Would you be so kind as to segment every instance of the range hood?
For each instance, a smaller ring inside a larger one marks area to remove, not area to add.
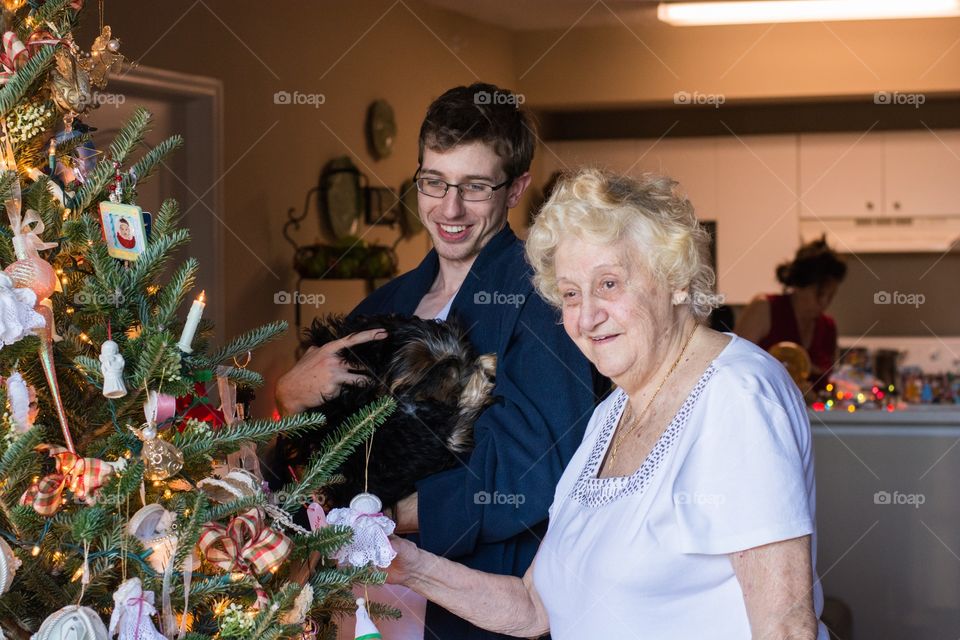
[[[801,217],[799,226],[802,241],[806,243],[826,235],[828,243],[838,251],[848,253],[911,253],[932,252],[941,253],[953,250],[960,250],[960,215],[955,216],[879,217],[821,218]]]

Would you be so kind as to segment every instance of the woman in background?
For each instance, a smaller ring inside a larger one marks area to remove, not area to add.
[[[810,379],[815,390],[826,386],[837,355],[837,330],[835,320],[825,313],[846,274],[846,262],[826,244],[825,237],[799,247],[794,260],[777,266],[776,277],[784,286],[785,292],[781,294],[759,295],[747,306],[735,328],[735,333],[755,343],[765,350],[780,342],[787,341],[799,344],[808,352],[812,365]]]

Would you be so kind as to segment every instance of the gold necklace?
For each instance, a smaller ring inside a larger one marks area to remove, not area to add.
[[[694,329],[686,341],[679,355],[667,373],[662,379],[651,397],[635,421],[632,421],[629,427],[621,436],[619,427],[614,436],[614,441],[610,457],[611,466],[615,461],[621,444],[629,436],[635,432],[642,423],[643,419],[655,400],[664,385],[681,361],[699,325],[695,325]]]

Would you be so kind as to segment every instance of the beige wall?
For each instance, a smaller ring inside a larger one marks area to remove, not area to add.
[[[870,94],[878,90],[920,92],[960,91],[960,19],[918,20],[703,27],[672,27],[653,20],[639,24],[525,33],[515,40],[515,66],[520,91],[525,93],[529,104],[540,106],[569,106],[671,102],[675,91],[722,93],[728,100]]]
[[[203,3],[141,2],[107,3],[106,21],[121,40],[124,54],[143,65],[221,78],[225,88],[225,219],[226,291],[210,293],[226,297],[227,320],[220,340],[275,319],[293,320],[293,308],[272,303],[275,291],[293,289],[292,250],[280,234],[289,206],[301,207],[305,192],[315,185],[322,165],[333,156],[348,154],[372,182],[396,187],[416,169],[416,143],[420,122],[429,102],[449,87],[482,79],[508,86],[514,82],[511,42],[508,32],[477,25],[415,2],[359,1],[318,1],[277,4],[207,0]],[[393,157],[375,162],[366,151],[363,127],[367,105],[376,98],[386,98],[394,106],[399,132]],[[283,342],[266,347],[255,356],[251,366],[267,376],[268,388],[292,362],[295,343],[291,331]],[[273,104],[273,94],[279,90],[323,93],[327,101],[319,108]],[[425,233],[398,247],[403,271],[416,265],[430,246]],[[314,208],[299,236],[301,243],[311,243],[320,235]],[[366,238],[392,244],[397,232],[377,227]],[[256,408],[261,414],[272,407],[272,390],[260,391]],[[86,11],[87,31],[77,39],[86,46],[91,38],[89,27],[96,22],[96,7]],[[190,154],[190,139],[180,153]]]

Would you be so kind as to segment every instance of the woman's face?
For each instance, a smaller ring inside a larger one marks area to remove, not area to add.
[[[558,246],[555,256],[555,265],[562,306],[563,327],[586,357],[597,367],[598,371],[629,391],[634,384],[642,382],[661,365],[661,353],[669,342],[669,336],[680,327],[681,320],[672,303],[673,292],[658,282],[635,260],[627,260],[626,244],[600,245],[570,236]]]

